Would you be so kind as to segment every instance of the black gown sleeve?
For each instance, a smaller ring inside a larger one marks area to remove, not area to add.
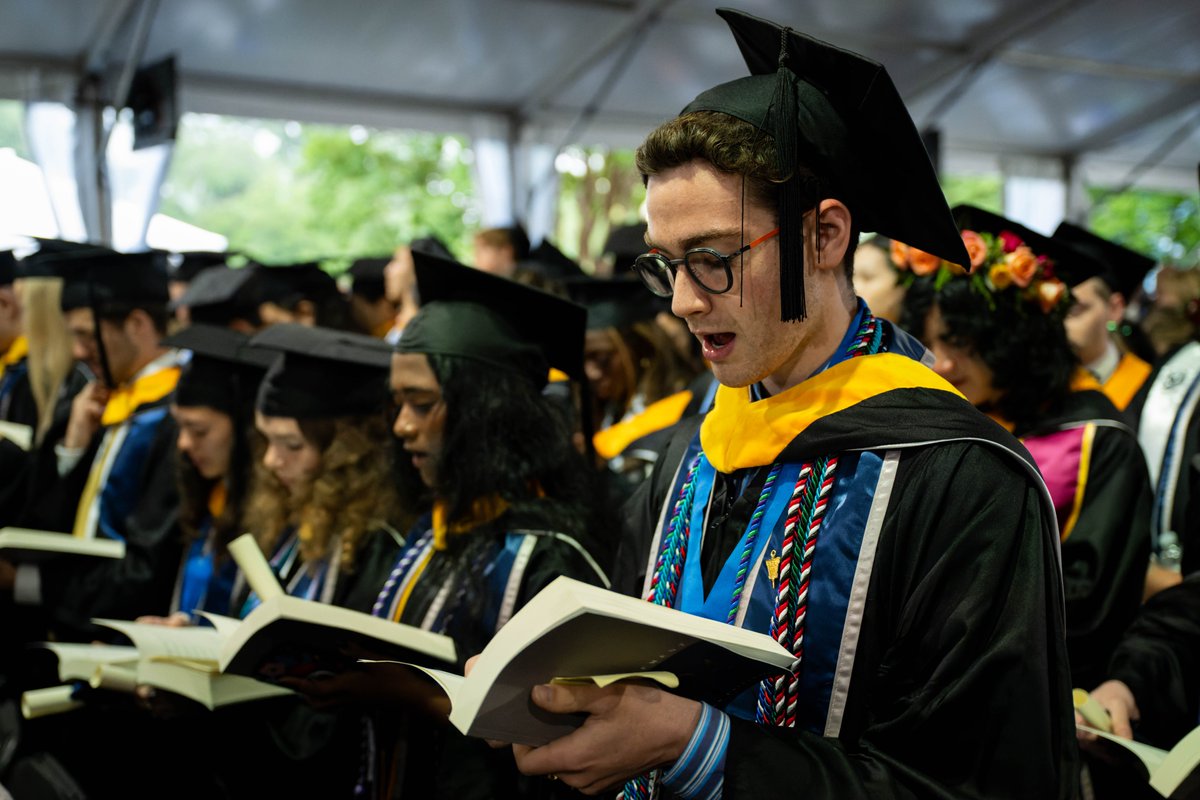
[[[882,798],[1066,798],[1072,796],[1077,760],[1063,630],[1062,595],[1056,549],[1040,503],[1039,490],[1013,460],[965,442],[927,449],[904,456],[881,534],[847,700],[846,715],[837,739],[803,731],[762,728],[751,722],[734,719],[726,758],[724,791],[726,799],[773,797],[786,785],[806,799]]]
[[[1180,584],[1158,593],[1147,602],[1124,636],[1109,665],[1108,677],[1127,683],[1133,693],[1141,715],[1137,729],[1138,737],[1159,747],[1169,748],[1194,727],[1200,717],[1200,573],[1186,579]]]
[[[120,559],[60,560],[43,568],[42,581],[43,603],[47,610],[53,632],[65,641],[86,641],[111,637],[112,632],[92,625],[89,620],[98,617],[129,619],[145,614],[164,615],[168,612],[175,578],[182,554],[182,535],[178,526],[178,495],[175,466],[175,445],[177,429],[173,419],[168,415],[159,426],[140,473],[140,492],[137,505],[126,521],[126,555]]]
[[[1149,561],[1151,508],[1153,499],[1145,463],[1137,440],[1124,428],[1098,426],[1096,430],[1086,484],[1079,489],[1083,494],[1078,519],[1062,544],[1063,577],[1065,592],[1068,649],[1074,686],[1092,688],[1103,678],[1104,666],[1140,606]]]

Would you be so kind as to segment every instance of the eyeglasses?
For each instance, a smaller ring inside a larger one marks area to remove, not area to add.
[[[733,285],[732,259],[743,254],[779,234],[780,229],[776,228],[730,254],[722,254],[712,248],[702,247],[690,249],[680,259],[669,259],[655,248],[637,257],[634,263],[634,268],[647,288],[657,296],[669,298],[673,295],[677,269],[681,264],[685,266],[692,280],[705,291],[712,294],[721,294],[729,291]]]

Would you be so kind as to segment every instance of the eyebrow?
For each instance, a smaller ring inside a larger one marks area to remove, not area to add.
[[[695,248],[713,240],[735,237],[741,237],[744,233],[739,229],[711,229],[693,235],[681,241],[681,247],[684,252]],[[647,245],[652,249],[656,249],[665,253],[671,253],[669,249],[652,243],[647,232],[644,238]]]

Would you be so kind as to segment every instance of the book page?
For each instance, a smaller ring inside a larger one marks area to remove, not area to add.
[[[241,620],[235,618],[204,611],[198,611],[199,615],[209,621],[213,627],[223,638],[233,633],[241,625]]]
[[[40,645],[54,653],[58,659],[59,680],[89,680],[99,665],[122,662],[128,663],[137,661],[138,655],[136,647],[113,645],[100,645],[46,642]]]
[[[1196,728],[1187,735],[1168,752],[1157,770],[1151,773],[1150,786],[1168,798],[1190,776],[1200,768],[1200,728]]]
[[[131,663],[117,663],[103,664],[97,667],[89,680],[89,684],[92,688],[127,693],[133,693],[138,683],[137,676],[137,662]]]
[[[52,555],[72,555],[113,558],[122,558],[125,553],[125,543],[119,540],[100,537],[88,539],[78,538],[66,533],[7,527],[0,530],[0,554],[13,561],[38,561]]]
[[[283,589],[253,536],[248,533],[240,536],[229,543],[228,550],[246,578],[247,583],[263,602],[285,594]]]
[[[679,687],[679,679],[674,673],[663,671],[645,671],[641,672],[632,672],[585,676],[565,677],[555,677],[550,680],[550,684],[565,685],[581,685],[590,684],[603,688],[621,681],[638,679],[653,681],[669,689],[675,689]]]
[[[1145,767],[1148,774],[1152,775],[1167,756],[1167,752],[1158,748],[1142,743],[1123,738],[1091,726],[1076,724],[1077,728],[1091,733],[1120,745],[1135,755]]]
[[[193,668],[211,672],[217,671],[218,655],[223,638],[215,629],[192,627],[174,627],[113,620],[93,619],[94,623],[115,629],[132,639],[142,659],[173,662]]]

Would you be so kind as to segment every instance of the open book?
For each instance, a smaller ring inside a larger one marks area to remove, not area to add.
[[[785,672],[794,656],[768,636],[559,577],[510,619],[483,650],[468,677],[424,669],[445,691],[453,705],[449,720],[466,735],[532,745],[546,744],[583,724],[581,716],[550,714],[534,707],[529,698],[532,687],[555,680],[645,677],[669,684],[661,675],[648,675],[649,671],[672,673],[677,682],[676,693],[722,706],[762,678]]]
[[[65,685],[27,691],[22,694],[21,707],[23,716],[28,719],[69,711],[82,706],[83,702],[75,697],[82,683],[101,688],[116,688],[112,683],[113,676],[120,674],[128,675],[135,669],[138,657],[136,648],[127,646],[53,643],[48,642],[41,645],[54,653],[58,659],[58,679],[69,683]],[[128,687],[119,690],[131,691],[134,684],[130,683]],[[110,676],[106,684],[103,680],[104,675]]]
[[[1119,737],[1111,733],[1086,725],[1076,725],[1080,728],[1119,746],[1136,757],[1135,766],[1148,780],[1152,788],[1164,797],[1179,800],[1194,800],[1200,797],[1200,728],[1194,729],[1169,751]]]
[[[79,538],[65,533],[7,527],[0,529],[0,557],[15,562],[36,562],[63,556],[82,556],[116,558],[123,558],[125,554],[125,541],[98,537],[89,539]]]
[[[291,694],[290,690],[266,684],[241,676],[220,674],[217,665],[223,637],[216,629],[205,627],[173,627],[116,620],[94,619],[95,623],[112,628],[126,635],[134,644],[137,654],[136,666],[133,670],[134,684],[142,684],[169,691],[189,698],[211,709],[226,705]],[[127,683],[127,676],[120,671],[102,667],[93,676],[92,685],[104,688],[116,688]]]
[[[455,665],[457,656],[453,640],[446,636],[373,616],[362,612],[285,595],[277,595],[263,602],[240,622],[206,616],[225,632],[218,659],[218,668],[222,672],[248,676],[267,681],[275,681],[284,676],[302,678],[345,671],[361,658],[397,660],[424,666]]]

